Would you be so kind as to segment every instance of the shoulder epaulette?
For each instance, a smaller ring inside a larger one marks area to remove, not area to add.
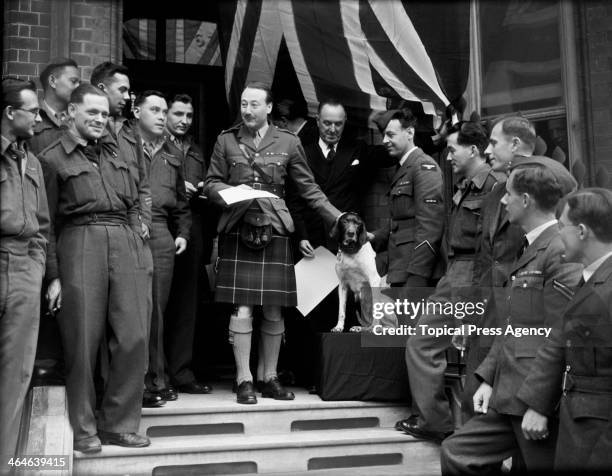
[[[232,132],[237,130],[241,127],[242,123],[239,123],[227,129],[223,130],[222,130],[220,134],[224,134]]]
[[[287,129],[276,126],[274,126],[278,131],[287,133],[292,135],[297,136],[297,134]]]
[[[58,145],[61,141],[61,137],[54,141],[38,153],[36,156],[39,157],[45,154],[45,152],[46,152],[52,149]]]

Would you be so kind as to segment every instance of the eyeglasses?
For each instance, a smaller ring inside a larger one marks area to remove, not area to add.
[[[34,117],[38,116],[40,113],[40,108],[31,109],[19,108],[14,108],[16,109],[27,112],[34,115]]]

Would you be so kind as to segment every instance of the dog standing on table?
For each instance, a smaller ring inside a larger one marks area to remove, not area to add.
[[[337,259],[335,268],[339,281],[338,291],[339,301],[338,322],[331,332],[343,332],[346,314],[347,289],[353,292],[357,306],[357,316],[360,325],[351,327],[350,332],[370,332],[375,324],[373,317],[373,288],[381,288],[384,284],[384,280],[379,276],[375,262],[376,254],[367,239],[367,234],[363,220],[356,213],[346,212],[339,218],[329,234],[338,241]],[[378,324],[388,327],[397,326],[397,317],[393,314],[385,314]],[[382,299],[389,300],[386,296],[381,295]]]

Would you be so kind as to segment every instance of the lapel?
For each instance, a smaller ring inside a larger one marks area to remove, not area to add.
[[[564,314],[567,314],[580,305],[584,301],[595,293],[595,285],[600,285],[609,282],[612,278],[612,257],[606,260],[586,283],[580,288],[577,291]],[[597,302],[595,299],[593,302]]]
[[[415,158],[423,152],[418,148],[411,152],[408,156],[404,162],[395,173],[392,179],[391,184],[392,188],[398,180],[406,174],[406,173],[413,164]]]
[[[239,144],[243,144],[253,151],[257,150],[254,143],[252,134],[247,127],[242,123],[237,133],[237,137]],[[266,137],[270,132],[270,127],[266,133]],[[260,148],[263,141],[263,138],[261,143],[260,141]]]
[[[522,268],[536,257],[539,251],[548,247],[553,238],[558,234],[558,224],[554,224],[545,229],[536,239],[533,243],[528,246],[525,251],[515,263],[511,270],[511,275]]]
[[[491,245],[493,244],[497,230],[501,228],[508,220],[507,215],[500,201],[502,197],[505,193],[505,187],[502,192],[498,191],[497,186],[493,191],[490,196],[493,201],[490,207],[494,207],[494,212],[492,217],[489,223],[489,240]]]
[[[324,174],[324,170],[322,167],[325,163],[326,160],[319,146],[317,141],[306,146],[305,150],[306,154],[306,159],[315,177],[317,183],[321,185],[326,184],[328,178]]]
[[[331,167],[330,173],[326,181],[327,186],[333,183],[350,165],[348,162],[352,156],[351,152],[352,148],[350,147],[346,147],[344,142],[341,139],[336,146],[336,154],[332,162]]]

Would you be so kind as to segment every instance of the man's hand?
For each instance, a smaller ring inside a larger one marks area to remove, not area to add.
[[[141,222],[141,231],[140,236],[145,240],[150,238],[150,231],[148,226],[143,222]]]
[[[468,335],[467,334],[467,324],[461,324],[460,326],[461,332],[452,336],[452,344],[458,351],[465,352],[467,348]]]
[[[473,399],[473,403],[475,412],[480,413],[486,414],[488,410],[489,401],[493,390],[492,386],[485,382],[483,382],[474,394]]]
[[[369,232],[366,231],[367,241],[372,242],[370,241],[374,240],[375,236],[373,233]]]
[[[549,434],[547,426],[548,419],[546,416],[539,413],[531,408],[529,408],[525,413],[522,420],[521,429],[526,440],[542,440],[548,438]]]
[[[53,314],[58,311],[61,307],[62,302],[61,289],[61,284],[59,278],[54,278],[49,284],[47,288],[46,297],[48,305],[48,309],[49,313]]]
[[[187,197],[190,200],[194,194],[195,193],[197,193],[197,188],[191,183],[187,181],[185,181],[185,186]]]
[[[187,241],[186,239],[181,237],[177,237],[175,240],[176,255],[180,255],[181,254],[186,250],[187,246]]]
[[[314,256],[314,250],[309,241],[307,240],[301,240],[299,243],[299,248],[304,257],[311,258],[315,257]]]

